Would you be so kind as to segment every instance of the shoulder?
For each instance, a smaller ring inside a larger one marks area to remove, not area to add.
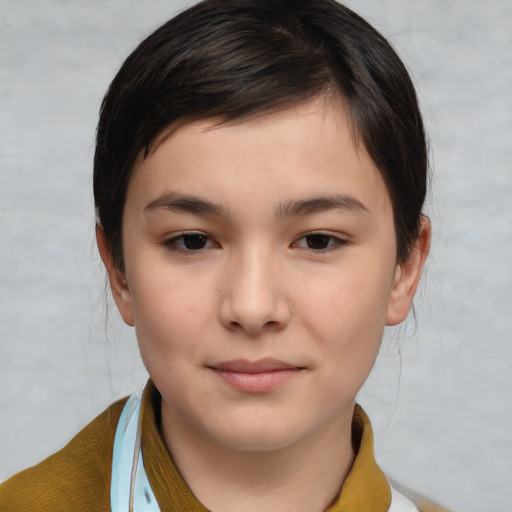
[[[63,448],[40,463],[15,475],[0,485],[0,512],[27,510],[44,512],[48,511],[91,510],[110,510],[109,496],[112,452],[116,426],[126,398],[115,403],[85,427]]]
[[[389,512],[450,512],[449,510],[439,505],[434,502],[394,481],[389,480],[391,490],[392,502]]]
[[[419,512],[415,504],[390,484],[391,494],[391,504],[389,512]]]

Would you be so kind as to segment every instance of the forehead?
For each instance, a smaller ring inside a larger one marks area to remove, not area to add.
[[[361,202],[378,209],[389,204],[389,197],[381,175],[362,144],[358,144],[352,130],[347,110],[341,100],[323,96],[301,104],[248,119],[226,122],[219,118],[210,118],[187,122],[182,121],[167,128],[155,139],[146,158],[138,156],[126,199],[140,202],[139,206],[165,192],[197,195],[216,202],[229,202],[231,208],[250,199],[250,203],[269,204],[277,201],[281,203],[308,195],[345,194],[358,195]]]

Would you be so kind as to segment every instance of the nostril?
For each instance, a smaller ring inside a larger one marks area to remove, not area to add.
[[[243,331],[251,335],[258,335],[265,331],[276,331],[280,329],[280,322],[276,321],[271,321],[260,323],[241,322],[234,320],[229,323],[229,329],[235,331]]]

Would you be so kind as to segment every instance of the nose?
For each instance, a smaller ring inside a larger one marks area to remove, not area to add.
[[[290,309],[285,288],[282,269],[279,268],[278,262],[274,261],[268,251],[259,251],[248,254],[240,255],[232,260],[226,270],[224,282],[221,287],[222,291],[222,301],[220,309],[221,322],[227,329],[242,331],[251,336],[257,336],[268,331],[277,331],[283,329],[288,324],[290,317]]]

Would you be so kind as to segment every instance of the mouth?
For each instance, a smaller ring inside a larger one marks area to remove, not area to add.
[[[274,359],[270,358],[267,358],[256,361],[251,361],[240,359],[222,362],[208,367],[212,370],[226,383],[232,387],[240,391],[252,393],[262,393],[270,391],[299,375],[305,368]]]

